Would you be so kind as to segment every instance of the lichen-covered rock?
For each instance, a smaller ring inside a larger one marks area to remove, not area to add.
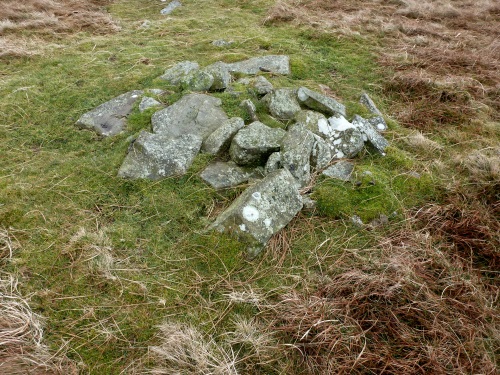
[[[289,120],[294,118],[295,114],[301,110],[300,104],[297,99],[297,92],[295,89],[285,88],[280,88],[282,89],[277,89],[272,92],[268,94],[262,99],[267,106],[271,115],[279,119],[284,120]]]
[[[194,134],[204,139],[208,137],[213,132],[224,122],[229,118],[220,107],[222,103],[220,99],[204,94],[188,94],[170,106],[153,114],[151,122],[154,132],[175,137],[185,134]]]
[[[328,128],[324,131],[327,136],[327,140],[331,147],[332,156],[337,159],[344,158],[350,158],[355,156],[364,148],[364,138],[363,134],[355,124],[348,122],[341,114],[328,119]]]
[[[225,162],[220,162],[220,161],[209,165],[201,174],[200,177],[211,186],[216,189],[221,189],[234,187],[246,182],[251,178],[259,178],[263,176],[262,172],[262,168],[247,168],[238,166],[233,161]]]
[[[176,85],[180,84],[183,78],[190,73],[199,69],[198,63],[190,61],[183,61],[178,63],[171,68],[167,69],[164,73],[160,78],[167,81],[171,84]]]
[[[194,70],[183,77],[180,82],[181,86],[184,90],[197,91],[195,92],[209,91],[215,81],[214,76],[205,70]]]
[[[244,127],[244,122],[242,118],[235,117],[225,121],[213,132],[204,140],[202,147],[202,151],[213,155],[217,155],[222,153],[228,150],[232,139],[238,131]]]
[[[290,62],[288,56],[280,55],[270,55],[268,56],[256,57],[246,60],[233,63],[227,64],[227,66],[230,72],[240,73],[247,74],[256,74],[260,72],[268,72],[286,75],[290,74]]]
[[[346,109],[344,105],[331,98],[319,93],[304,87],[298,89],[297,95],[299,100],[311,109],[326,113],[332,115],[339,114],[346,117]]]
[[[283,167],[281,161],[281,153],[279,152],[273,152],[269,157],[265,165],[264,170],[264,174],[266,175],[276,171],[282,168]]]
[[[258,121],[259,121],[255,104],[249,99],[245,99],[240,103],[240,107],[244,109],[248,114],[250,118],[253,122]]]
[[[100,105],[94,109],[84,114],[77,120],[76,125],[81,128],[93,130],[98,134],[104,136],[113,136],[123,131],[125,126],[126,118],[131,112],[136,101],[139,99],[143,92],[139,90],[134,90],[118,96]]]
[[[349,181],[351,176],[354,169],[354,164],[350,162],[346,161],[340,161],[324,170],[322,174],[332,178],[338,179],[344,181]]]
[[[310,165],[310,157],[315,141],[313,134],[304,127],[296,123],[295,125],[290,127],[282,141],[281,150],[281,162],[284,168],[290,171],[301,187],[305,186],[309,183],[311,166]]]
[[[214,79],[212,85],[209,89],[213,91],[217,91],[226,89],[229,85],[231,81],[231,75],[228,69],[226,64],[222,62],[217,62],[211,65],[210,65],[203,69],[203,70],[211,75]]]
[[[172,13],[177,8],[182,6],[181,2],[177,0],[173,0],[164,8],[160,11],[160,14],[164,15],[168,15]]]
[[[248,188],[233,202],[229,208],[220,215],[212,225],[212,229],[229,232],[248,243],[248,252],[251,257],[256,256],[262,249],[271,237],[287,225],[302,208],[303,204],[296,181],[287,169],[281,169],[268,175],[264,179]]]
[[[328,165],[332,160],[333,156],[332,153],[332,149],[328,143],[319,136],[313,133],[314,137],[314,142],[313,147],[311,152],[310,163],[312,168],[316,170],[320,170],[328,166]]]
[[[367,93],[363,93],[360,99],[360,103],[364,105],[375,117],[368,119],[369,122],[379,131],[383,131],[387,129],[387,125],[384,118],[382,114],[373,101]]]
[[[322,114],[318,112],[309,110],[302,110],[296,113],[295,118],[296,123],[303,125],[307,129],[315,134],[320,136],[324,136],[325,131],[328,127],[328,121],[326,117]]]
[[[150,108],[158,107],[162,105],[160,102],[155,99],[151,97],[143,97],[139,105],[139,110],[141,113]]]
[[[387,130],[387,124],[382,116],[376,116],[368,119],[367,120],[376,130],[380,132],[386,130]]]
[[[385,149],[389,144],[387,140],[381,135],[379,133],[373,125],[369,121],[358,115],[355,115],[352,122],[366,137],[367,140],[380,154],[385,155]]]
[[[175,138],[168,136],[143,131],[131,146],[127,155],[123,163],[118,172],[118,176],[125,178],[140,179],[149,179],[154,180],[170,176],[184,174],[192,163],[200,149],[202,141],[201,137],[191,134],[182,135]]]
[[[271,128],[257,121],[240,130],[232,140],[229,152],[231,159],[240,165],[263,165],[271,153],[279,151],[282,139],[286,133],[284,130],[277,128]]]
[[[258,95],[264,95],[269,93],[273,91],[274,88],[272,84],[263,76],[256,76],[254,80],[252,85]]]

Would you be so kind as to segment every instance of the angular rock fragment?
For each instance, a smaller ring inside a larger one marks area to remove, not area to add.
[[[363,93],[360,99],[360,103],[364,105],[375,117],[368,119],[369,122],[379,131],[383,131],[387,129],[387,125],[384,119],[382,114],[376,106],[373,101],[367,93]]]
[[[295,114],[301,110],[300,104],[297,99],[297,91],[294,89],[284,88],[280,88],[282,89],[277,89],[270,93],[265,96],[262,100],[267,104],[269,111],[271,115],[279,119],[284,120],[289,120],[294,118]]]
[[[244,127],[244,122],[242,118],[235,117],[225,121],[213,132],[204,140],[202,147],[202,151],[213,155],[217,155],[222,153],[228,150],[232,139],[238,131]]]
[[[200,177],[215,189],[221,189],[234,187],[246,182],[251,178],[257,178],[262,177],[262,168],[246,168],[238,166],[234,162],[231,161],[227,162],[216,162],[210,165],[201,173]]]
[[[153,98],[149,97],[143,97],[139,105],[139,110],[141,113],[150,108],[157,107],[162,105],[160,102]]]
[[[298,99],[307,106],[312,109],[332,115],[339,114],[346,117],[346,109],[344,105],[331,98],[319,93],[304,87],[300,87],[297,93]]]
[[[311,176],[310,173],[311,168],[310,163],[310,155],[315,142],[313,134],[303,126],[297,124],[290,127],[282,141],[281,150],[281,162],[284,168],[290,171],[301,187],[306,186],[309,182]]]
[[[246,99],[241,102],[240,107],[244,109],[249,115],[249,116],[252,121],[252,122],[259,121],[255,104],[249,99]]]
[[[269,93],[273,91],[274,87],[273,86],[265,77],[261,76],[257,76],[254,80],[253,85],[252,85],[258,95],[264,95]]]
[[[222,62],[217,62],[211,65],[210,65],[203,69],[203,70],[211,75],[214,79],[212,85],[209,89],[213,91],[217,91],[226,89],[229,85],[231,81],[231,75],[228,69],[226,64]]]
[[[123,131],[125,126],[126,118],[131,112],[136,101],[139,99],[143,92],[140,90],[134,90],[118,96],[100,105],[94,109],[84,114],[77,120],[76,125],[81,128],[93,130],[98,134],[104,136],[113,136]]]
[[[175,138],[168,136],[150,133],[143,131],[131,146],[129,151],[118,173],[118,177],[137,179],[149,179],[154,180],[170,176],[184,174],[192,163],[200,149],[202,141],[201,137],[191,134],[182,135]]]
[[[331,146],[332,156],[337,159],[346,157],[349,158],[356,156],[364,147],[364,139],[363,134],[360,129],[358,129],[356,125],[347,121],[343,116],[337,115],[328,119],[329,126],[328,131],[328,139]]]
[[[171,68],[166,70],[160,78],[167,81],[172,85],[176,85],[180,84],[183,78],[190,73],[199,69],[198,63],[190,61],[183,61],[178,63]]]
[[[286,75],[290,74],[290,62],[288,56],[280,55],[270,55],[268,56],[256,57],[246,60],[238,62],[227,64],[229,71],[232,72],[247,74],[256,74],[260,72],[268,72]]]
[[[381,116],[377,116],[367,119],[367,120],[376,130],[380,132],[381,131],[387,130],[387,125],[383,117]]]
[[[174,137],[185,134],[196,134],[204,140],[224,122],[229,118],[220,107],[222,103],[220,99],[204,94],[190,94],[185,96],[170,106],[153,114],[151,122],[152,122],[153,132]]]
[[[354,169],[354,164],[350,162],[346,161],[340,161],[329,167],[322,172],[322,174],[332,178],[338,179],[344,181],[349,181],[351,176]]]
[[[257,256],[269,239],[276,233],[288,224],[301,209],[303,205],[296,181],[287,169],[281,169],[268,175],[264,179],[248,188],[233,202],[229,208],[220,215],[210,228],[223,232],[229,232],[248,243],[248,252],[251,257]]]
[[[259,122],[254,122],[240,130],[232,140],[229,152],[231,159],[240,165],[260,165],[264,164],[270,154],[274,152],[279,151],[281,142],[286,133],[284,130],[277,128],[271,128]]]
[[[380,154],[385,155],[385,149],[389,144],[387,140],[383,136],[379,134],[375,127],[362,117],[358,115],[355,115],[352,122],[366,137],[368,142],[377,150]]]
[[[331,150],[332,152],[330,145],[324,140],[320,137],[314,133],[314,142],[313,147],[311,152],[310,161],[311,167],[316,170],[320,170],[328,166],[328,165],[332,160],[333,156]]]
[[[196,91],[197,92],[208,91],[214,84],[215,80],[214,76],[205,70],[194,70],[183,77],[180,82],[181,86],[184,90]]]
[[[328,122],[326,117],[321,113],[309,110],[302,110],[297,112],[295,116],[295,120],[297,123],[302,125],[309,130],[315,134],[322,136],[328,135],[328,131],[324,129],[328,129]]]
[[[164,8],[160,11],[160,14],[164,15],[168,15],[172,13],[177,8],[182,6],[181,2],[177,0],[173,0]]]
[[[281,161],[281,153],[279,152],[273,152],[269,157],[265,165],[264,170],[264,174],[266,175],[276,171],[282,168],[283,167]]]

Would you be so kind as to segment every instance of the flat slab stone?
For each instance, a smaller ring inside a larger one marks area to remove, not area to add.
[[[352,122],[366,137],[367,140],[380,154],[385,155],[385,149],[389,144],[388,142],[377,130],[369,121],[358,115],[355,115]]]
[[[217,155],[222,153],[228,150],[232,139],[240,129],[244,127],[244,120],[238,117],[234,117],[223,122],[221,126],[219,127],[206,138],[203,143],[202,147],[202,151],[213,155]]]
[[[262,249],[271,237],[287,225],[302,208],[303,204],[297,183],[288,170],[281,169],[268,175],[262,180],[247,188],[216,220],[210,227],[221,232],[229,232],[248,243],[248,252],[251,257],[256,256]]]
[[[288,88],[281,88],[273,91],[265,96],[262,100],[266,103],[270,113],[276,118],[283,120],[288,120],[293,119],[297,112],[301,111],[301,107],[297,98],[297,90]]]
[[[192,72],[197,70],[200,68],[198,63],[190,61],[183,61],[176,64],[172,67],[166,70],[163,75],[158,78],[168,81],[171,85],[176,85],[180,84],[182,79],[187,75]]]
[[[367,120],[374,126],[377,131],[383,131],[387,129],[387,124],[384,119],[382,114],[373,101],[367,93],[363,93],[360,98],[360,103],[366,107],[366,108],[375,116]]]
[[[184,134],[194,134],[203,139],[205,139],[228,119],[227,115],[220,107],[222,103],[220,99],[204,94],[190,94],[185,96],[170,106],[153,114],[151,121],[154,133],[167,135],[171,137],[177,137]]]
[[[234,187],[246,182],[251,178],[257,178],[262,177],[262,169],[240,167],[230,160],[229,162],[216,162],[208,166],[200,175],[203,180],[215,189],[222,189]]]
[[[134,90],[118,96],[100,105],[94,109],[82,115],[76,122],[76,126],[80,128],[93,130],[98,134],[104,136],[112,136],[118,134],[124,130],[126,118],[131,112],[136,101],[140,98],[143,93],[141,90]]]
[[[127,155],[118,173],[119,177],[135,179],[147,179],[156,180],[165,177],[184,174],[192,163],[200,149],[202,141],[201,137],[191,134],[187,134],[174,138],[159,134],[154,134],[143,131],[131,146]]]
[[[351,176],[354,169],[354,164],[350,162],[346,161],[340,161],[329,167],[321,173],[326,176],[344,181],[349,181]]]
[[[275,128],[271,128],[260,122],[256,121],[239,131],[232,140],[229,152],[231,159],[239,165],[263,165],[270,154],[280,150],[281,142],[286,133],[283,129]]]
[[[315,141],[313,134],[303,126],[297,124],[290,127],[282,141],[281,151],[281,162],[284,168],[290,171],[301,187],[305,186],[310,182],[311,172],[310,157]]]
[[[232,63],[227,64],[229,71],[232,72],[247,74],[256,74],[260,72],[268,72],[286,75],[290,74],[290,61],[288,56],[282,55],[270,55],[268,56],[256,57],[246,60],[238,62]]]
[[[304,87],[298,89],[297,95],[299,100],[307,106],[312,109],[332,115],[337,114],[344,116],[346,116],[346,109],[344,105],[338,102],[334,99]]]

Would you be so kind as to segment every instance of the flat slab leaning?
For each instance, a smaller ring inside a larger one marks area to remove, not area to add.
[[[233,63],[226,64],[229,71],[232,72],[247,74],[256,74],[260,72],[269,72],[273,73],[286,75],[290,74],[290,61],[288,56],[282,55],[267,55],[269,56],[256,57],[246,60]]]

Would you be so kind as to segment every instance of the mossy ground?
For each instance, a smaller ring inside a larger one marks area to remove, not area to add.
[[[349,113],[359,113],[358,97],[365,90],[381,103],[378,86],[388,75],[377,66],[369,43],[355,37],[338,37],[290,25],[266,26],[261,22],[272,1],[183,1],[184,5],[168,17],[160,16],[161,3],[132,0],[117,0],[108,10],[121,26],[121,32],[98,36],[81,33],[68,37],[62,46],[43,55],[2,61],[0,96],[0,157],[2,168],[0,179],[0,226],[8,230],[21,245],[11,261],[3,263],[3,271],[20,276],[23,294],[31,296],[32,307],[47,319],[45,338],[54,349],[64,346],[68,356],[80,364],[83,373],[118,374],[144,361],[148,346],[155,344],[156,326],[167,318],[201,326],[205,332],[222,333],[234,315],[253,316],[254,309],[220,304],[220,309],[205,309],[202,301],[216,301],[231,289],[251,287],[267,292],[293,284],[318,268],[318,256],[331,257],[349,245],[361,248],[373,245],[376,234],[343,223],[343,219],[355,214],[366,221],[422,204],[436,197],[434,177],[423,162],[402,149],[403,143],[394,141],[384,158],[367,152],[355,162],[359,185],[320,178],[313,194],[318,200],[318,212],[300,215],[280,237],[287,246],[272,246],[252,263],[245,258],[242,245],[230,237],[204,232],[215,213],[230,202],[241,190],[217,192],[205,185],[197,175],[212,158],[200,155],[186,175],[157,181],[127,181],[115,176],[133,136],[150,126],[151,111],[131,114],[125,133],[104,140],[90,132],[75,129],[76,118],[97,105],[131,89],[168,88],[158,77],[173,63],[191,59],[203,66],[219,60],[229,62],[264,54],[288,54],[292,61],[291,77],[271,77],[275,86],[308,86],[316,89],[322,84],[347,105]],[[239,102],[251,93],[235,98],[226,93],[218,93],[229,116],[244,116]],[[236,42],[225,48],[214,47],[210,41],[222,38]],[[160,98],[166,105],[181,97],[175,92]],[[392,123],[387,137],[396,139],[401,129]],[[145,19],[151,20],[150,28],[139,28]],[[283,259],[272,248],[285,250]],[[391,225],[397,225],[402,216],[396,216]],[[411,174],[412,170],[421,174],[420,179]]]

